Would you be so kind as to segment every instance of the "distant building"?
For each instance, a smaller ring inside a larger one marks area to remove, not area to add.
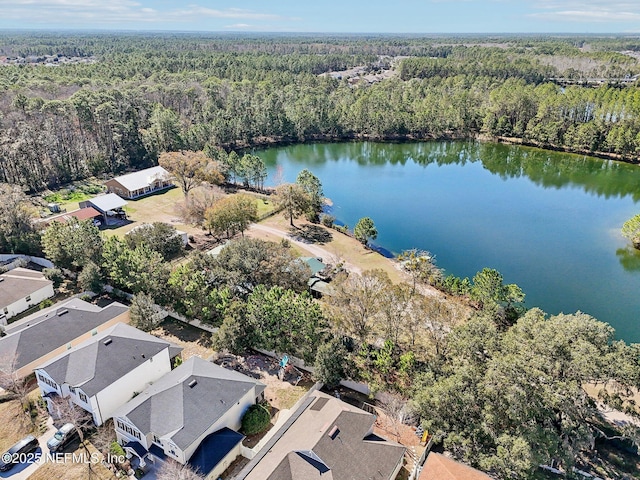
[[[79,299],[72,299],[55,305],[12,324],[6,330],[6,336],[0,338],[0,360],[13,362],[19,376],[25,377],[33,373],[35,367],[78,344],[88,339],[93,335],[120,322],[129,323],[128,307],[116,302],[102,308]]]
[[[478,470],[438,453],[430,452],[420,474],[417,480],[493,480],[490,476]]]
[[[31,307],[37,305],[43,300],[54,296],[53,282],[45,278],[41,272],[36,271],[23,268],[16,268],[0,275],[0,325],[6,325],[9,319],[27,310]]]
[[[212,478],[218,478],[235,458],[240,455],[240,445],[244,436],[238,433],[243,415],[250,406],[264,399],[264,385],[245,375],[225,368],[197,357],[192,357],[165,375],[120,408],[114,415],[117,439],[130,457],[136,457],[141,466],[170,458],[182,464],[188,463],[202,474]]]
[[[69,212],[62,213],[58,215],[52,216],[41,220],[41,222],[47,225],[55,221],[62,223],[67,223],[71,218],[75,218],[80,221],[87,220],[101,220],[102,214],[94,208],[89,206],[84,208],[79,209]]]
[[[109,192],[114,193],[124,198],[132,199],[169,188],[173,186],[170,173],[160,166],[150,168],[113,178],[105,183]]]
[[[182,348],[123,323],[119,323],[35,368],[37,382],[50,412],[54,418],[57,414],[55,398],[62,397],[90,413],[96,425],[101,425],[112,416],[115,411],[138,393],[170,371],[174,357],[178,355]]]
[[[341,480],[364,479],[395,480],[402,466],[405,450],[403,446],[388,441],[374,434],[375,416],[330,396],[316,391],[300,407],[263,448],[253,460],[236,476],[234,480]]]
[[[117,195],[112,193],[101,195],[79,203],[80,209],[91,208],[99,212],[104,222],[107,223],[110,217],[118,217],[125,218],[126,216],[122,208],[128,203]]]
[[[299,260],[305,263],[311,269],[311,276],[308,281],[308,287],[312,296],[316,298],[320,298],[326,295],[330,296],[332,293],[331,285],[328,283],[329,277],[325,274],[327,270],[327,265],[323,263],[321,258],[313,257],[300,257]]]

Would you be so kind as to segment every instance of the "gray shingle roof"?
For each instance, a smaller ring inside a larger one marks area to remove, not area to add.
[[[372,429],[375,419],[373,415],[319,392],[315,393],[296,411],[267,444],[263,450],[236,476],[236,480],[311,480],[315,478],[338,480],[369,479],[391,479],[394,472],[403,459],[405,448],[369,433]]]
[[[181,365],[165,375],[119,409],[113,416],[120,417],[125,416],[145,434],[152,432],[159,436],[169,436],[178,447],[184,450],[190,446],[208,429],[215,423],[248,392],[256,386],[256,395],[264,389],[264,385],[249,377],[196,357],[192,357]]]
[[[46,286],[52,284],[52,281],[46,279],[42,273],[24,268],[16,268],[0,275],[0,308],[10,305],[18,300],[26,297],[36,292]]]
[[[102,308],[78,299],[68,301],[57,304],[46,313],[28,321],[10,325],[7,329],[7,336],[0,338],[0,358],[16,358],[16,368],[21,368],[62,346],[87,333],[127,311],[128,307],[116,302]]]
[[[170,343],[123,323],[119,323],[86,341],[38,367],[46,371],[49,376],[60,385],[66,383],[72,386],[79,387],[89,396],[93,396],[120,378],[144,363],[163,350],[171,347]]]

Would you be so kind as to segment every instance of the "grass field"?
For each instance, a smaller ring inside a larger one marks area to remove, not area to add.
[[[9,401],[0,403],[0,452],[4,452],[10,447],[22,438],[34,431],[34,427],[28,417],[21,412],[20,403],[16,400]]]
[[[76,480],[84,480],[91,478],[98,480],[104,480],[116,478],[114,474],[106,468],[99,462],[92,463],[92,474],[90,478],[87,464],[79,461],[74,462],[69,459],[68,461],[57,463],[48,462],[37,469],[33,474],[28,477],[28,480],[49,480],[53,479]],[[84,447],[80,446],[75,453],[77,459],[85,458],[86,454]],[[97,450],[90,444],[89,449],[92,455]],[[91,458],[97,459],[97,456]]]
[[[329,252],[333,257],[341,259],[358,267],[363,270],[380,269],[386,272],[393,282],[397,283],[403,280],[407,280],[407,276],[397,268],[395,264],[389,259],[374,251],[367,249],[359,242],[353,238],[343,234],[335,230],[324,227],[319,227],[325,229],[330,235],[330,240],[322,244],[321,247]],[[277,214],[262,221],[261,224],[286,232],[289,232],[291,228],[287,219],[282,214]],[[276,238],[272,235],[261,232],[251,231],[250,236],[278,242],[280,238]],[[311,225],[306,220],[298,219],[293,222],[297,227],[301,227],[305,225]],[[302,255],[309,255],[311,252],[302,251],[296,245],[295,249],[299,251]],[[326,260],[332,261],[335,259],[327,259]]]
[[[0,454],[25,436],[29,434],[39,435],[38,428],[41,419],[36,419],[34,423],[24,414],[21,411],[21,407],[18,400],[12,400],[0,403]],[[29,400],[34,402],[40,398],[40,390],[36,388],[27,395]]]

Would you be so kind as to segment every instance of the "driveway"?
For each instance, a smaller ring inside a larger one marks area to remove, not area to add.
[[[57,429],[54,427],[52,418],[50,416],[47,422],[47,429],[45,433],[38,437],[40,447],[34,454],[40,457],[36,462],[19,464],[15,466],[10,470],[6,472],[0,472],[0,479],[25,480],[38,469],[41,465],[45,463],[47,458],[48,449],[46,445],[48,440],[53,436]]]
[[[291,234],[262,224],[253,224],[248,228],[251,230],[258,230],[287,240],[310,253],[311,255],[325,259],[330,259],[336,256],[331,252],[317,245],[294,238]],[[358,274],[362,274],[362,269],[350,263],[345,262],[344,266],[347,270]]]

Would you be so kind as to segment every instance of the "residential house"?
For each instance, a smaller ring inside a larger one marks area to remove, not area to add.
[[[79,203],[80,209],[92,208],[99,212],[105,224],[108,224],[109,217],[120,217],[125,218],[126,216],[122,208],[128,203],[117,195],[112,193],[107,194],[101,195]]]
[[[95,424],[99,426],[112,416],[115,411],[138,393],[170,371],[174,359],[182,349],[168,342],[123,323],[118,323],[39,366],[35,370],[37,381],[50,412],[54,417],[58,414],[54,398],[59,397],[66,398],[92,415]]]
[[[309,291],[314,298],[320,298],[326,295],[331,295],[331,287],[329,283],[330,278],[327,274],[327,266],[323,263],[321,258],[311,257],[300,257],[300,261],[304,262],[311,270],[311,276],[308,281]]]
[[[80,221],[89,220],[101,220],[102,214],[93,207],[85,207],[69,212],[62,213],[58,215],[51,216],[41,220],[41,223],[48,225],[53,222],[57,221],[61,223],[67,223],[71,218],[75,218]]]
[[[450,458],[438,453],[430,452],[420,474],[417,480],[492,480],[490,476],[482,472]]]
[[[236,371],[227,369],[197,357],[192,357],[165,375],[117,410],[113,417],[118,441],[130,456],[135,456],[143,467],[147,461],[154,462],[170,457],[182,464],[189,463],[200,472],[212,478],[217,478],[240,453],[240,447],[243,436],[238,433],[243,415],[250,406],[264,399],[264,385],[257,381]]]
[[[239,480],[340,480],[365,479],[394,480],[402,467],[405,450],[403,446],[388,441],[374,434],[375,416],[328,395],[315,391],[279,430],[258,454],[234,479]]]
[[[163,190],[173,186],[170,173],[160,166],[150,168],[113,178],[105,183],[109,192],[114,193],[124,198],[130,199],[134,199],[143,195]]]
[[[0,325],[7,325],[7,320],[27,310],[31,307],[37,305],[42,301],[46,299],[54,296],[53,282],[44,277],[41,272],[19,267],[4,273],[0,275]]]
[[[37,366],[58,355],[98,333],[120,322],[129,323],[129,308],[116,302],[110,304],[104,307],[100,307],[76,298],[55,305],[12,324],[5,331],[6,335],[0,339],[0,362],[11,362],[19,377],[25,377],[31,374]]]

